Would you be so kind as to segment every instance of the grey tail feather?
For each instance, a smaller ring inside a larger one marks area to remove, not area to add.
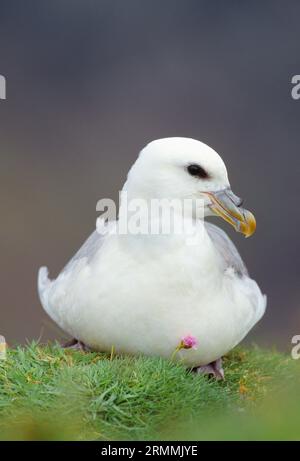
[[[49,272],[47,267],[44,266],[39,269],[38,276],[38,291],[40,300],[45,310],[47,310],[47,288],[51,285],[51,281],[48,276]]]

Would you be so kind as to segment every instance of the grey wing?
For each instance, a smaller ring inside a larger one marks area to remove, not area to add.
[[[106,232],[100,233],[96,230],[92,233],[77,252],[67,264],[62,271],[63,274],[73,269],[76,264],[82,261],[86,264],[90,262],[103,245],[109,230],[109,228],[115,223],[111,223],[111,225],[106,227]]]
[[[38,283],[38,290],[41,302],[44,308],[51,318],[59,323],[56,305],[59,303],[66,303],[69,298],[72,286],[72,282],[82,271],[86,269],[95,257],[98,257],[109,236],[111,227],[115,226],[115,222],[111,222],[104,227],[102,227],[101,231],[95,230],[76,253],[59,274],[56,279],[50,280],[48,274],[48,270],[46,266],[39,268]],[[66,294],[69,289],[69,294],[66,298]]]
[[[208,233],[214,245],[219,253],[224,264],[224,271],[231,266],[240,277],[244,275],[248,276],[248,271],[238,251],[233,243],[224,231],[215,225],[207,222],[205,222],[205,226]]]

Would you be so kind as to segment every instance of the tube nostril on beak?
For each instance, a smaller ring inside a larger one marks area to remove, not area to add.
[[[243,204],[244,200],[233,193],[231,189],[227,189],[226,192],[227,196],[229,197],[236,207],[241,207]]]

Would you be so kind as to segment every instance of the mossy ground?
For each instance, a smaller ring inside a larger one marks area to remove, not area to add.
[[[237,348],[224,358],[224,365],[226,378],[225,382],[217,382],[186,370],[182,365],[155,358],[113,356],[96,353],[86,353],[64,350],[58,345],[41,345],[34,343],[27,346],[8,350],[7,359],[0,362],[0,439],[42,440],[207,440],[300,439],[300,363],[283,354],[254,347],[247,349]]]

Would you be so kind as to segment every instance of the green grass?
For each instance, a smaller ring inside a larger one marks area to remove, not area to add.
[[[182,365],[155,358],[110,357],[104,354],[65,351],[57,345],[43,346],[34,343],[26,347],[9,350],[7,360],[0,362],[0,439],[41,440],[139,440],[175,440],[300,439],[300,363],[274,351],[267,351],[256,348],[235,350],[225,357],[225,367],[226,382],[217,382],[189,372]]]

